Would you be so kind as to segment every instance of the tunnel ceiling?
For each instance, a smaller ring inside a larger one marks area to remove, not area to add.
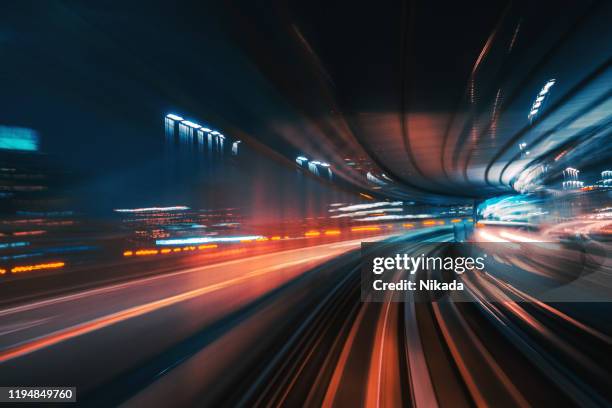
[[[611,8],[603,3],[575,2],[524,4],[497,2],[456,3],[441,10],[424,1],[410,2],[384,2],[377,5],[333,2],[301,2],[264,11],[255,6],[243,8],[236,15],[241,24],[235,38],[266,76],[313,125],[312,139],[342,166],[342,152],[366,153],[385,175],[394,181],[394,188],[415,195],[481,197],[512,191],[512,185],[523,170],[562,152],[564,147],[591,126],[567,127],[584,116],[598,110],[602,113],[609,100],[609,59],[602,49],[609,49],[605,19]],[[546,86],[546,102],[533,117],[529,116],[536,98]],[[581,55],[581,65],[567,64],[575,55]]]

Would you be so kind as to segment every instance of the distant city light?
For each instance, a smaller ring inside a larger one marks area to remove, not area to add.
[[[187,210],[191,207],[183,206],[171,206],[169,207],[148,207],[144,208],[124,209],[114,209],[113,211],[121,213],[137,213],[147,212],[170,211],[176,211]]]
[[[37,151],[39,147],[39,140],[37,132],[29,128],[2,126],[0,126],[0,149],[26,151]]]
[[[264,236],[258,235],[251,235],[247,236],[242,236],[220,237],[198,237],[186,238],[170,239],[156,240],[156,245],[164,246],[179,245],[198,244],[218,242],[233,242],[248,241],[260,239],[264,238]]]
[[[232,155],[238,155],[239,144],[242,142],[239,140],[232,143],[232,150],[231,148]]]
[[[177,115],[173,114],[170,114],[166,115],[167,118],[178,121],[183,121],[183,118]]]

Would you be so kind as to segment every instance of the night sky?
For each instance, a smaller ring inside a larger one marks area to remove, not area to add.
[[[375,7],[367,2],[315,1],[290,2],[270,1],[129,1],[6,1],[0,14],[1,90],[0,124],[35,128],[41,134],[42,150],[61,166],[77,175],[78,182],[71,187],[85,195],[103,195],[107,206],[121,199],[131,203],[153,202],[160,189],[157,181],[162,177],[163,118],[166,113],[176,113],[222,131],[231,138],[263,143],[290,160],[302,151],[321,150],[331,160],[351,138],[366,132],[348,120],[350,132],[329,123],[339,114],[347,118],[369,112],[387,114],[403,109],[429,113],[453,111],[463,96],[467,78],[489,33],[507,16],[508,2],[377,2]],[[322,138],[337,141],[326,149],[319,144]],[[406,175],[416,174],[407,165]]]

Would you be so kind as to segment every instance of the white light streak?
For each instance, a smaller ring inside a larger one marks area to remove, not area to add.
[[[113,211],[121,213],[135,213],[147,212],[170,211],[176,211],[187,210],[191,207],[183,206],[171,206],[169,207],[148,207],[144,208],[124,209],[114,209]]]
[[[156,245],[163,246],[181,245],[198,244],[206,243],[225,242],[229,242],[250,241],[260,239],[265,237],[258,235],[249,235],[247,236],[216,237],[197,237],[176,239],[172,239],[156,240]]]

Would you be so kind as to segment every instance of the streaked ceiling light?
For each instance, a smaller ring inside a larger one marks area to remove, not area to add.
[[[528,120],[532,120],[538,112],[545,98],[551,87],[555,84],[556,80],[551,78],[542,88],[535,100],[528,115]]]
[[[174,211],[187,210],[191,208],[184,206],[171,206],[169,207],[148,207],[144,208],[122,209],[114,209],[113,211],[121,213],[134,213],[147,212],[170,211]]]

